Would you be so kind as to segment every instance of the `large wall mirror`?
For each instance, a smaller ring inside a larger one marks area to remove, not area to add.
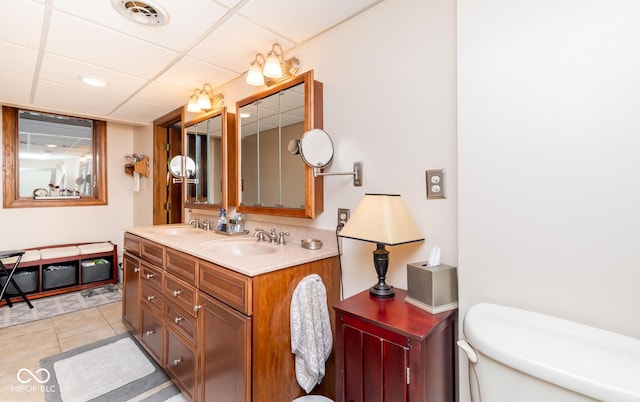
[[[235,177],[237,154],[237,137],[235,133],[235,115],[227,112],[228,108],[224,107],[185,123],[184,140],[184,154],[195,162],[195,174],[184,181],[185,191],[185,208],[211,209],[227,208],[236,204],[236,185],[237,181]]]
[[[237,102],[238,126],[240,141],[239,198],[238,211],[268,215],[313,218],[323,210],[323,186],[322,177],[314,177],[312,169],[305,165],[299,157],[292,155],[287,148],[291,139],[298,139],[307,131],[313,128],[322,128],[322,83],[313,80],[313,71],[310,71],[262,92]]]

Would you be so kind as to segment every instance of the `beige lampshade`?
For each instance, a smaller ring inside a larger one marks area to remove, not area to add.
[[[396,245],[425,240],[411,217],[408,210],[399,194],[366,194],[363,198],[343,228],[339,232],[337,236],[387,245]]]

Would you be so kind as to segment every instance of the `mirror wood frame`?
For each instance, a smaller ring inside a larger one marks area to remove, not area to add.
[[[213,209],[217,210],[221,208],[227,209],[237,204],[237,198],[238,194],[237,185],[238,181],[237,177],[238,167],[238,137],[235,132],[236,128],[236,115],[227,111],[227,107],[225,106],[183,123],[183,154],[186,154],[187,134],[187,128],[193,125],[217,116],[221,116],[222,122],[222,138],[221,142],[222,148],[222,199],[220,204],[209,204],[189,202],[186,196],[186,185],[183,184],[184,201],[183,208],[200,209]]]
[[[313,128],[323,128],[323,83],[314,80],[313,69],[283,82],[279,83],[268,89],[236,102],[236,109],[238,113],[241,108],[256,101],[297,85],[303,82],[305,92],[304,133]],[[240,184],[237,189],[237,212],[252,213],[264,215],[294,217],[314,219],[317,215],[323,211],[323,176],[314,177],[312,168],[305,165],[305,209],[250,206],[240,204],[242,187]],[[238,117],[236,135],[240,144],[242,119]],[[241,181],[241,167],[238,163],[235,176]],[[238,160],[240,150],[238,145]]]
[[[23,109],[6,106],[2,106],[3,145],[4,151],[3,170],[4,174],[3,187],[4,192],[3,203],[3,208],[30,208],[53,207],[88,206],[108,205],[107,160],[107,146],[106,121],[98,120],[93,120],[93,142],[94,146],[93,167],[95,178],[96,194],[92,197],[82,197],[78,199],[64,199],[38,200],[31,198],[20,197],[18,189],[19,181],[19,153],[18,112]]]

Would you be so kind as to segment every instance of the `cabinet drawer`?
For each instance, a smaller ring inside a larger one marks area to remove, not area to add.
[[[251,288],[252,282],[251,278],[237,273],[208,262],[201,261],[199,269],[199,288],[214,297],[235,309],[247,315],[252,315],[252,311]]]
[[[164,297],[161,291],[155,288],[148,285],[147,283],[143,283],[141,287],[142,295],[141,294],[142,301],[148,305],[152,309],[161,315],[163,313],[164,301]]]
[[[124,247],[125,251],[127,251],[137,256],[141,255],[140,254],[141,240],[139,237],[129,233],[125,233],[124,238]]]
[[[171,275],[166,275],[165,278],[164,294],[167,299],[187,311],[195,317],[197,313],[195,309],[197,295],[195,287],[192,286],[187,283],[176,278]]]
[[[162,280],[163,272],[158,268],[150,265],[144,262],[140,262],[141,278],[141,283],[146,284],[162,292]]]
[[[163,364],[162,356],[163,334],[163,320],[161,316],[146,307],[142,304],[141,311],[141,319],[142,323],[141,328],[142,328],[140,340],[144,347],[155,360],[161,365]]]
[[[170,325],[184,335],[192,344],[197,346],[196,343],[197,319],[189,313],[171,302],[166,302],[166,311],[165,318]]]
[[[175,250],[167,249],[166,252],[166,271],[172,274],[190,284],[195,286],[196,284],[198,262],[197,258]]]
[[[172,329],[167,329],[167,361],[164,367],[181,390],[186,393],[190,400],[194,400],[195,383],[195,379],[198,367],[197,366],[196,354],[194,348],[186,342],[176,333]]]
[[[160,267],[164,269],[165,263],[165,247],[153,242],[140,238],[140,256],[145,260],[151,263],[156,266]]]

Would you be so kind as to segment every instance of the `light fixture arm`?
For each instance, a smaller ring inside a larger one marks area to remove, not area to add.
[[[284,63],[284,53],[282,48],[278,43],[274,43],[272,46],[272,50],[269,53],[270,56],[272,53],[278,56],[279,56],[280,62],[281,64]],[[279,50],[279,52],[277,51],[276,50],[276,46]]]
[[[363,162],[359,160],[358,162],[354,162],[353,167],[353,172],[321,172],[321,168],[314,167],[313,169],[314,177],[321,176],[349,175],[353,176],[353,185],[357,187],[362,186],[363,166]]]

